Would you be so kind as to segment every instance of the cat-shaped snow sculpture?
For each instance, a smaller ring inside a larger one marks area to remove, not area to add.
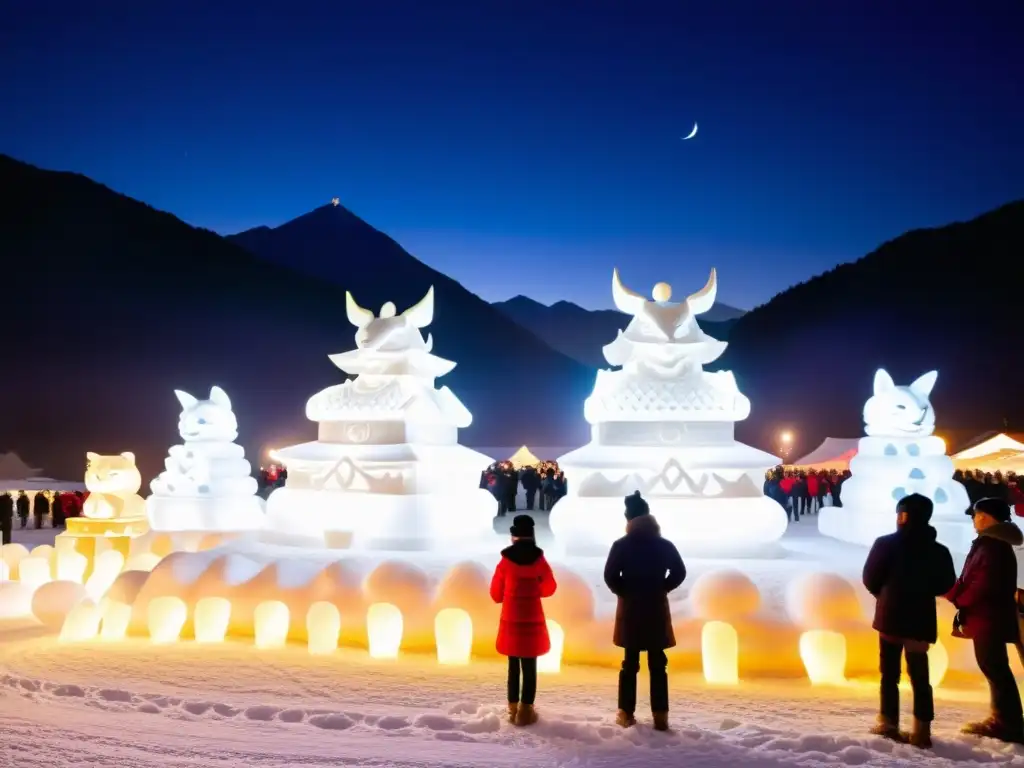
[[[146,514],[144,501],[138,493],[142,480],[132,452],[124,452],[118,455],[101,455],[88,451],[85,484],[90,494],[84,501],[82,513],[84,517],[94,519],[137,519],[144,518]]]
[[[866,401],[863,412],[865,432],[868,436],[899,437],[911,437],[932,435],[935,425],[935,413],[929,398],[938,376],[937,371],[931,371],[920,376],[908,386],[897,386],[889,374],[883,369],[878,369],[874,378],[873,395]]]
[[[184,391],[176,390],[175,395],[182,408],[178,425],[183,444],[171,446],[165,461],[165,470],[151,482],[152,495],[147,499],[147,510],[151,529],[158,531],[243,531],[262,527],[264,519],[262,501],[256,494],[258,486],[242,447],[233,442],[238,436],[238,423],[227,394],[219,386],[213,386],[207,399],[201,400]]]
[[[170,447],[164,470],[150,485],[155,496],[217,496],[250,495],[256,492],[257,484],[250,474],[251,466],[244,458],[244,448],[233,443],[238,434],[237,420],[226,392],[218,386],[212,386],[208,400],[201,400],[184,391],[175,390],[175,394],[183,409],[179,419],[179,432],[185,444]]]

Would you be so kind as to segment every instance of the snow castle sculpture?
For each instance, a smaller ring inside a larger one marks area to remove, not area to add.
[[[584,414],[592,429],[591,443],[558,459],[568,481],[568,495],[555,504],[549,523],[559,545],[578,554],[602,552],[624,532],[623,497],[637,489],[646,497],[664,535],[690,554],[753,551],[778,540],[787,528],[787,515],[780,505],[763,495],[764,472],[779,463],[776,457],[734,441],[734,423],[749,416],[750,401],[740,393],[731,372],[705,372],[702,367],[718,358],[728,345],[704,334],[695,317],[711,309],[718,285],[714,269],[705,287],[681,302],[671,302],[671,287],[662,282],[654,286],[652,302],[623,286],[616,269],[611,283],[616,307],[634,318],[603,351],[607,361],[621,370],[599,370],[593,392],[584,404]]]
[[[908,386],[897,386],[885,370],[879,369],[874,376],[873,393],[864,406],[865,436],[859,441],[858,453],[850,462],[851,477],[842,485],[842,508],[826,507],[819,514],[819,529],[822,534],[869,547],[878,536],[893,532],[896,527],[896,502],[910,493],[920,493],[932,499],[934,506],[932,525],[937,529],[939,540],[955,552],[966,552],[975,535],[970,519],[964,514],[970,504],[965,488],[952,478],[954,467],[942,439],[934,435],[935,413],[929,398],[938,376],[936,371],[925,373]]]
[[[265,522],[262,500],[256,495],[258,486],[242,447],[234,442],[238,436],[237,421],[227,394],[219,386],[212,386],[208,400],[201,400],[184,391],[174,390],[182,409],[178,428],[184,444],[171,446],[164,470],[151,484],[152,494],[146,504],[151,529],[157,531],[244,531],[262,528]]]
[[[288,472],[286,486],[273,492],[268,502],[269,527],[280,537],[299,538],[333,548],[389,550],[439,550],[493,543],[494,498],[478,487],[479,473],[492,459],[457,444],[457,429],[469,426],[473,416],[447,387],[435,388],[435,379],[450,372],[457,364],[431,354],[433,337],[424,340],[420,330],[433,322],[434,295],[432,286],[420,302],[399,315],[393,302],[384,303],[378,316],[358,305],[350,294],[346,294],[347,319],[356,327],[356,350],[329,356],[334,365],[356,378],[323,390],[307,401],[306,417],[318,423],[318,440],[277,451]]]

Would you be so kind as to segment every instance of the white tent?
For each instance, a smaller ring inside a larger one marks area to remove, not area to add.
[[[483,447],[471,446],[477,451],[493,458],[497,461],[511,460],[515,465],[517,461],[517,455],[522,451],[540,461],[556,460],[561,456],[573,450],[579,446],[567,447],[539,447],[515,446],[493,447]]]
[[[849,468],[849,462],[858,451],[859,438],[837,438],[827,437],[816,449],[792,464],[799,467],[812,467],[818,469],[829,469],[844,470]]]
[[[84,483],[80,482],[59,481],[52,478],[41,476],[41,469],[29,467],[17,454],[10,452],[0,455],[0,492],[7,491],[24,491],[28,492],[43,491],[85,491]]]
[[[971,459],[977,459],[981,457],[988,457],[996,454],[1009,455],[1005,451],[1011,454],[1024,453],[1024,444],[1006,433],[997,433],[955,454],[952,458],[959,466]]]

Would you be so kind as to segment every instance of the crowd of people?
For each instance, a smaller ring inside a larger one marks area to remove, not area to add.
[[[493,463],[481,473],[479,488],[491,491],[498,503],[498,516],[504,516],[509,512],[517,512],[517,498],[520,485],[525,493],[526,511],[533,511],[536,503],[538,511],[550,511],[556,502],[567,494],[567,481],[556,461],[542,461],[534,466],[526,466],[516,469],[510,460]]]
[[[863,584],[876,600],[873,628],[878,632],[880,679],[879,713],[872,734],[923,749],[932,747],[931,726],[936,714],[929,674],[928,649],[939,640],[936,600],[944,597],[958,610],[950,633],[971,640],[977,662],[990,687],[990,716],[961,728],[964,733],[1024,745],[1024,717],[1020,695],[1009,662],[1008,645],[1014,644],[1024,663],[1024,647],[1020,628],[1024,614],[1024,590],[1018,590],[1015,548],[1024,544],[1024,534],[1013,522],[1009,503],[997,497],[977,498],[968,511],[977,534],[958,578],[949,549],[936,541],[936,529],[930,524],[934,503],[924,495],[912,494],[899,500],[894,511],[896,531],[876,540],[863,565]],[[624,499],[625,535],[612,544],[604,569],[604,581],[617,600],[612,642],[624,652],[618,679],[617,725],[627,728],[636,724],[637,682],[641,653],[646,653],[654,729],[668,730],[669,697],[666,650],[675,645],[668,595],[683,583],[687,570],[674,544],[661,537],[659,527],[638,491]],[[490,585],[491,598],[502,606],[496,649],[508,659],[507,692],[509,721],[521,727],[536,723],[537,659],[551,649],[542,601],[557,591],[554,575],[535,539],[533,518],[517,514],[510,529],[512,544],[503,550]],[[913,694],[913,728],[909,731],[900,730],[899,685],[904,656]]]
[[[0,543],[6,544],[11,542],[13,526],[15,517],[19,518],[21,530],[27,528],[31,516],[36,529],[42,529],[48,518],[53,528],[64,528],[66,518],[80,516],[87,492],[56,492],[52,494],[52,501],[42,490],[30,496],[27,492],[5,491],[0,494]]]

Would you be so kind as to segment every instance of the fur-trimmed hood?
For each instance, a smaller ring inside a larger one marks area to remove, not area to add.
[[[516,541],[510,546],[502,550],[501,555],[516,565],[529,565],[535,562],[543,556],[543,550],[537,546],[536,542],[532,539],[523,538]]]
[[[1014,522],[1000,522],[980,532],[979,536],[987,536],[1007,543],[1014,547],[1018,547],[1024,544],[1024,533]]]
[[[626,535],[651,536],[660,537],[661,533],[659,524],[652,514],[645,514],[628,521],[626,525]]]

